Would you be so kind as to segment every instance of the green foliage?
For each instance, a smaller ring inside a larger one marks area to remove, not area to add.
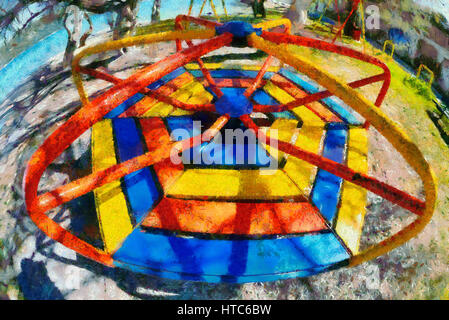
[[[433,94],[431,89],[429,85],[422,80],[418,79],[415,77],[404,77],[403,82],[408,88],[412,89],[419,95],[423,97],[427,100],[432,100],[433,98]]]

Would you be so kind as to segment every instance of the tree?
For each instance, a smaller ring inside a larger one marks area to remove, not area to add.
[[[139,0],[67,0],[63,1],[53,0],[13,0],[0,3],[0,35],[6,44],[9,40],[19,34],[35,21],[41,18],[44,14],[50,12],[63,22],[64,27],[67,31],[68,41],[64,58],[64,64],[69,65],[73,56],[73,52],[79,47],[84,46],[93,29],[89,14],[93,14],[116,13],[116,19],[110,25],[113,31],[113,38],[117,39],[131,32],[134,28],[136,24],[136,11]],[[88,21],[90,27],[87,32],[81,35],[81,29],[84,18]],[[38,10],[31,11],[32,6]],[[22,21],[23,17],[27,17],[25,21]]]
[[[154,0],[153,6],[152,8],[152,12],[151,21],[154,22],[159,22],[160,20],[160,12],[161,0]]]
[[[0,36],[5,43],[15,36],[19,34],[35,21],[40,18],[46,13],[60,11],[60,2],[56,0],[39,1],[39,0],[14,0],[12,1],[6,1],[0,4]],[[35,4],[39,4],[37,10],[31,12],[30,7]],[[24,17],[27,17],[24,21]]]

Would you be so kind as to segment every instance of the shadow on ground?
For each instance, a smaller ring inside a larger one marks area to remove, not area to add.
[[[35,110],[46,98],[62,90],[74,90],[71,80],[71,71],[49,65],[43,67],[28,81],[9,97],[0,114],[0,136],[5,138],[2,142],[0,160],[5,161],[10,156],[14,157],[15,170],[14,179],[6,188],[10,201],[5,211],[15,226],[5,235],[1,235],[8,250],[7,257],[0,262],[7,267],[5,271],[12,282],[15,278],[24,299],[64,299],[77,290],[89,287],[89,282],[97,283],[99,278],[106,282],[109,278],[116,286],[115,295],[108,298],[117,298],[117,291],[126,292],[125,298],[134,297],[145,299],[163,298],[204,299],[218,298],[225,299],[237,298],[240,289],[240,285],[210,284],[185,281],[165,280],[116,268],[109,268],[87,259],[72,252],[56,252],[58,244],[47,237],[35,227],[26,213],[22,188],[23,174],[28,160],[36,148],[51,131],[54,125],[61,123],[77,111],[80,106],[78,101],[71,101],[53,110]],[[62,182],[74,180],[90,173],[90,152],[84,152],[79,155],[71,148],[62,154],[64,161],[50,165],[45,176],[50,177],[54,175],[61,177]],[[90,217],[82,214],[71,216],[68,211],[81,212],[79,208],[92,207],[92,199],[87,195],[60,207],[52,219],[65,225],[86,240],[95,242],[95,232],[86,232],[81,228]],[[63,276],[55,280],[59,268],[80,268],[84,271],[79,288],[71,288],[66,285],[65,270],[61,271]],[[27,115],[37,112],[36,122],[28,122]],[[45,191],[48,187],[44,177],[39,190]],[[93,68],[109,63],[112,59],[91,65]]]

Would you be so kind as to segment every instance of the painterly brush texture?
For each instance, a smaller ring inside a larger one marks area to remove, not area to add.
[[[121,1],[32,1],[0,1],[0,299],[449,299],[449,166],[449,32],[449,7],[443,2],[433,11],[426,1],[310,1],[184,1],[161,0]],[[351,268],[360,253],[433,213],[432,218],[422,232],[394,250],[389,240],[384,247],[391,251],[360,258],[363,263]],[[226,130],[247,130],[246,137],[226,140]],[[205,139],[190,147],[180,141],[200,135]],[[431,169],[436,177],[437,199],[433,199]],[[202,16],[189,24],[177,15]],[[171,156],[173,148],[184,150],[176,163]],[[215,30],[214,24],[232,22]]]

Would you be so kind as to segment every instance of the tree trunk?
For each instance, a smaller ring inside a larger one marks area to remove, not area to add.
[[[74,53],[78,46],[81,37],[81,33],[83,17],[80,10],[77,6],[71,5],[66,10],[63,23],[68,35],[68,40],[64,56],[63,63],[63,67],[69,67],[73,59]]]
[[[160,12],[161,0],[154,0],[152,11],[151,21],[154,22],[159,22],[160,20]]]

